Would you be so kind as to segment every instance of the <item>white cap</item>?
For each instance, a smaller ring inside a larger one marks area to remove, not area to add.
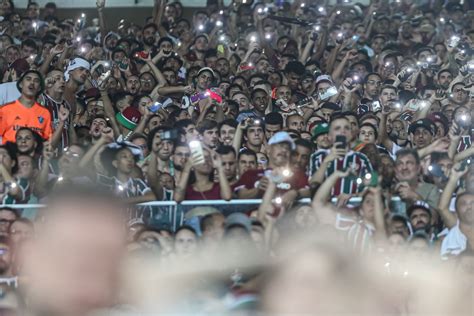
[[[273,135],[268,142],[269,145],[272,145],[280,143],[286,142],[290,144],[291,150],[295,150],[296,146],[293,140],[288,133],[284,131],[280,131]]]
[[[316,84],[317,84],[322,81],[328,81],[332,83],[333,83],[333,81],[330,75],[321,75],[316,78]]]

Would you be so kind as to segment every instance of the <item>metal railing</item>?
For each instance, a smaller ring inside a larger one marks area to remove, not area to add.
[[[187,212],[196,207],[211,207],[215,208],[225,215],[235,212],[249,212],[256,209],[262,203],[262,199],[243,199],[239,200],[232,200],[228,201],[222,200],[190,200],[179,203],[172,201],[155,201],[137,204],[135,208],[130,209],[129,216],[129,220],[139,220],[157,227],[166,228],[173,231],[175,230],[186,222],[185,216]],[[405,203],[401,201],[399,197],[393,197],[390,202],[391,210],[396,213],[405,213]],[[1,205],[21,210],[27,210],[44,208],[46,204],[13,204],[9,205]],[[349,200],[349,204],[354,205],[360,204],[362,198],[358,197],[354,197]],[[312,199],[307,198],[298,200],[297,204],[310,204]],[[338,198],[332,198],[332,203],[336,202]]]

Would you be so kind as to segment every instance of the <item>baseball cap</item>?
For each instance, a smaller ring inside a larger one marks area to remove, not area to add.
[[[333,81],[330,75],[321,75],[316,78],[316,84],[320,84],[319,83],[324,81],[328,82],[332,84],[333,82]]]
[[[429,131],[433,136],[436,134],[437,128],[433,121],[429,119],[425,118],[426,119],[421,119],[416,121],[410,125],[409,130],[409,131],[412,135],[416,130],[418,128],[423,128]]]
[[[240,226],[246,229],[248,233],[250,233],[252,228],[252,224],[250,219],[246,214],[237,212],[233,213],[228,216],[227,217],[225,221],[225,229],[227,229],[232,226],[236,226],[234,225]]]
[[[416,201],[406,210],[406,212],[409,219],[414,210],[418,209],[422,209],[429,213],[431,217],[431,209],[429,205],[429,204],[424,201],[420,200]]]
[[[317,125],[316,126],[312,131],[312,140],[314,140],[319,136],[323,134],[327,134],[329,131],[329,124],[327,123],[321,123]]]
[[[116,118],[119,123],[126,128],[130,130],[134,130],[141,118],[141,113],[135,108],[130,106],[121,112],[120,112],[116,114]]]
[[[291,150],[295,150],[296,146],[293,140],[289,134],[288,133],[284,131],[280,131],[280,132],[275,133],[270,139],[268,142],[269,145],[272,145],[280,143],[286,142],[290,144]]]
[[[447,134],[449,130],[449,121],[447,117],[441,112],[434,112],[426,117],[435,123],[438,122],[442,124],[444,129],[445,134]]]
[[[206,71],[210,72],[211,73],[213,78],[215,78],[215,74],[213,70],[209,67],[205,67],[201,68],[198,72],[197,75],[198,76],[202,73]]]

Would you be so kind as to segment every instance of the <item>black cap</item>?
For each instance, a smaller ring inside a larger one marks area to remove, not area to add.
[[[424,118],[426,119],[421,119],[414,122],[410,125],[409,132],[412,134],[414,134],[417,128],[421,127],[427,130],[431,133],[432,136],[435,136],[437,131],[437,128],[433,121],[430,120],[430,119]]]

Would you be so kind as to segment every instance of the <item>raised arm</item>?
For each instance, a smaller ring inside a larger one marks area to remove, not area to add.
[[[193,161],[192,156],[186,163],[181,174],[181,176],[177,185],[174,192],[174,200],[178,203],[182,202],[185,198],[186,190],[191,171],[192,165],[193,165]]]
[[[117,138],[120,134],[121,134],[120,129],[115,117],[115,112],[111,101],[106,89],[101,89],[100,94],[101,94],[101,98],[103,102],[104,108],[104,110],[107,116],[112,127],[114,133]]]
[[[101,39],[101,40],[105,45],[105,42],[103,42],[107,33],[106,23],[105,20],[104,16],[103,11],[105,7],[106,0],[97,0],[96,2],[97,12],[98,10],[99,24],[99,28]]]
[[[334,144],[329,153],[323,160],[319,168],[318,169],[310,179],[310,183],[315,183],[322,184],[325,180],[325,174],[327,169],[332,161],[336,160],[337,158],[345,155],[346,153],[346,149],[337,148],[338,143],[337,143],[335,144]]]
[[[227,200],[227,201],[232,199],[232,191],[229,183],[225,174],[224,167],[223,169],[221,157],[214,151],[212,151],[211,154],[212,162],[214,167],[217,171],[218,175],[220,190],[220,194],[222,199]]]
[[[86,170],[87,170],[88,167],[90,163],[94,161],[94,158],[99,150],[104,146],[109,143],[114,141],[113,133],[112,129],[107,127],[107,128],[103,129],[101,135],[101,136],[97,142],[92,146],[89,149],[82,158],[80,162],[79,163],[79,168]]]
[[[158,176],[157,161],[157,157],[154,151],[151,151],[149,158],[148,156],[149,161],[147,173],[148,184],[155,195],[157,200],[163,200],[164,193],[164,189],[159,180]]]
[[[50,140],[53,147],[54,148],[56,148],[58,144],[59,144],[61,140],[64,127],[66,121],[70,116],[70,112],[68,108],[63,105],[65,104],[61,104],[58,115],[59,117],[59,123],[54,132]],[[72,117],[70,121],[72,122]]]
[[[45,142],[43,145],[42,159],[41,163],[41,167],[37,176],[35,180],[34,191],[34,195],[40,198],[46,196],[49,188],[48,183],[49,169],[49,165],[50,159],[52,159],[54,155],[51,144],[49,142]]]
[[[468,170],[467,168],[463,171],[459,170],[460,168],[460,164],[456,164],[451,170],[449,178],[447,183],[441,195],[439,202],[437,211],[438,211],[446,227],[450,228],[454,227],[457,223],[457,215],[449,210],[449,206],[454,192],[457,186],[459,180],[466,174]]]

